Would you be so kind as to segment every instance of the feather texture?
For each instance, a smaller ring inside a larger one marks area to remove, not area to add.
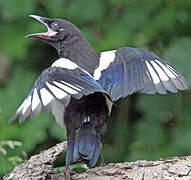
[[[89,73],[82,69],[74,63],[67,59],[62,58],[54,62],[52,66],[43,71],[40,77],[36,81],[33,88],[26,99],[24,101],[13,116],[9,119],[9,123],[13,121],[18,117],[21,124],[26,118],[30,116],[32,118],[36,116],[42,109],[47,113],[54,111],[52,106],[55,104],[55,100],[62,104],[64,108],[69,104],[71,97],[78,99],[82,98],[82,96],[86,96],[93,93],[98,92],[102,92],[108,94],[93,77]]]
[[[143,50],[134,48],[124,47],[112,52],[113,52],[112,57],[111,57],[111,51],[107,51],[104,53],[105,57],[108,52],[110,52],[107,57],[112,59],[106,61],[111,63],[106,65],[108,66],[102,68],[100,67],[96,69],[95,76],[98,77],[97,69],[101,69],[100,75],[98,81],[103,88],[110,94],[112,100],[115,101],[122,97],[132,94],[136,92],[140,92],[149,94],[153,94],[157,92],[161,94],[166,94],[167,90],[174,93],[180,90],[184,90],[188,88],[187,84],[182,75],[171,66],[153,53]],[[100,61],[104,60],[100,58]],[[104,63],[100,63],[100,65]]]

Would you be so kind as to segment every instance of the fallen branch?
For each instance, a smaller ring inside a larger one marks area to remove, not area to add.
[[[116,163],[117,164],[111,163],[104,167],[99,167],[87,170],[87,171],[80,174],[76,174],[72,175],[72,179],[79,180],[86,180],[84,179],[93,180],[120,180],[124,179],[139,180],[149,180],[153,179],[160,180],[191,180],[191,156],[186,157],[177,157],[162,159],[155,161],[146,161],[144,160],[132,162]],[[38,155],[33,156],[26,162],[18,166],[8,175],[4,176],[4,180],[26,180],[30,179],[41,180],[59,180],[64,179],[64,174],[62,170],[54,171],[53,166],[54,162],[57,158],[57,157],[66,152],[67,144],[65,141],[43,152]]]

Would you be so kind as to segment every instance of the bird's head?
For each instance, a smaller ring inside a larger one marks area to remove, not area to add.
[[[47,32],[37,33],[32,34],[25,36],[28,38],[32,38],[30,37],[42,39],[47,42],[51,45],[55,47],[56,49],[59,47],[57,47],[59,43],[64,41],[70,37],[73,36],[77,35],[78,36],[82,36],[81,33],[81,31],[73,24],[68,21],[61,19],[48,18],[35,15],[31,15],[29,16],[37,20],[43,24],[47,28]]]

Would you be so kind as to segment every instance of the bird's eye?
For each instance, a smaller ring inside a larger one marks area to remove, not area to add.
[[[51,29],[55,30],[56,32],[59,28],[57,23],[52,23],[51,25]]]

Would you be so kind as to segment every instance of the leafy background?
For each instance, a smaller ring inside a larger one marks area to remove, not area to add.
[[[32,39],[25,39],[24,36],[31,33],[45,31],[44,27],[34,20],[28,18],[28,14],[35,14],[43,16],[65,18],[78,26],[83,32],[85,36],[97,52],[114,49],[119,47],[126,46],[145,48],[151,50],[177,68],[185,77],[191,86],[191,75],[190,71],[191,67],[191,0],[159,0],[155,1],[149,0],[98,0],[94,1],[86,0],[73,0],[69,1],[65,0],[1,0],[0,3],[0,177],[9,172],[18,164],[27,159],[32,155],[50,147],[61,141],[65,140],[65,133],[63,129],[56,124],[52,116],[42,113],[37,117],[32,120],[29,119],[21,125],[16,122],[12,124],[8,124],[7,120],[12,115],[28,93],[34,82],[44,68],[48,67],[57,57],[55,50],[51,47],[38,40]],[[154,160],[161,157],[174,156],[183,156],[191,154],[191,134],[190,130],[191,126],[191,97],[189,89],[188,91],[175,94],[168,93],[168,95],[152,95],[136,94],[119,101],[113,109],[104,138],[104,151],[106,162],[132,161],[139,159]],[[64,157],[59,160],[55,166],[64,165]]]

